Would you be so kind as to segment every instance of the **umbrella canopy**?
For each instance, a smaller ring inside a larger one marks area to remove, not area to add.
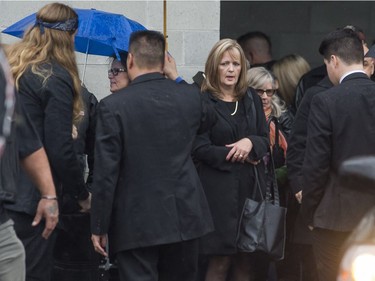
[[[134,31],[143,30],[147,29],[143,25],[124,16],[125,15],[111,13],[94,9],[75,9],[79,19],[79,24],[77,33],[75,37],[75,50],[82,53],[105,56],[111,56],[121,50],[128,51],[128,49],[130,34]],[[35,13],[15,23],[1,32],[21,38],[22,38],[24,32],[29,27],[34,25],[36,17]]]

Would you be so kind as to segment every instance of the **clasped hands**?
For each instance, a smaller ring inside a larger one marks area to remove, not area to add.
[[[232,163],[237,162],[245,163],[246,162],[250,163],[254,165],[256,165],[261,161],[257,161],[249,159],[249,155],[253,147],[253,145],[252,141],[248,138],[244,138],[234,143],[226,145],[226,147],[231,148],[231,149],[227,155],[226,158],[227,161],[231,161]]]

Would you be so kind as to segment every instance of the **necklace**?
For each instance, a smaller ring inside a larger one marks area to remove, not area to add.
[[[230,114],[232,115],[231,116],[235,115],[237,111],[238,107],[238,101],[236,101],[235,108],[234,112]]]

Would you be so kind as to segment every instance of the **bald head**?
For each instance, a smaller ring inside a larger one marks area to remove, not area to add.
[[[271,41],[267,35],[258,31],[254,32],[250,32],[245,34],[241,36],[237,39],[238,42],[241,46],[244,51],[245,55],[247,59],[251,65],[258,64],[263,64],[272,61],[271,45]]]

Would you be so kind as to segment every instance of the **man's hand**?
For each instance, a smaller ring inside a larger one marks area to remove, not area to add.
[[[45,228],[41,236],[46,239],[48,238],[56,226],[58,222],[58,218],[59,212],[58,207],[58,203],[56,199],[56,193],[51,171],[46,153],[43,147],[40,148],[24,158],[20,161],[23,167],[28,174],[36,185],[41,195],[45,197],[40,200],[37,207],[36,214],[32,223],[32,227],[38,225],[43,217],[45,220]]]
[[[92,195],[89,191],[89,195],[85,200],[79,201],[78,200],[79,205],[81,208],[80,212],[81,212],[85,213],[90,211],[91,207],[91,201]]]
[[[35,226],[39,224],[43,217],[45,220],[45,228],[42,234],[43,238],[47,239],[55,228],[58,222],[58,214],[59,216],[58,204],[57,200],[45,199],[42,198],[39,202],[38,205],[37,209],[36,214],[33,221],[32,226]]]
[[[91,238],[95,251],[102,255],[106,257],[108,256],[107,252],[105,250],[107,242],[107,234],[99,235],[92,234]]]
[[[74,125],[72,125],[72,136],[73,140],[76,140],[78,137],[78,130],[76,126]]]
[[[299,204],[303,203],[302,202],[302,190],[295,194],[295,197]]]
[[[166,51],[165,54],[164,66],[163,71],[166,76],[170,79],[174,81],[178,77],[177,66],[176,68],[176,63],[173,57]]]

